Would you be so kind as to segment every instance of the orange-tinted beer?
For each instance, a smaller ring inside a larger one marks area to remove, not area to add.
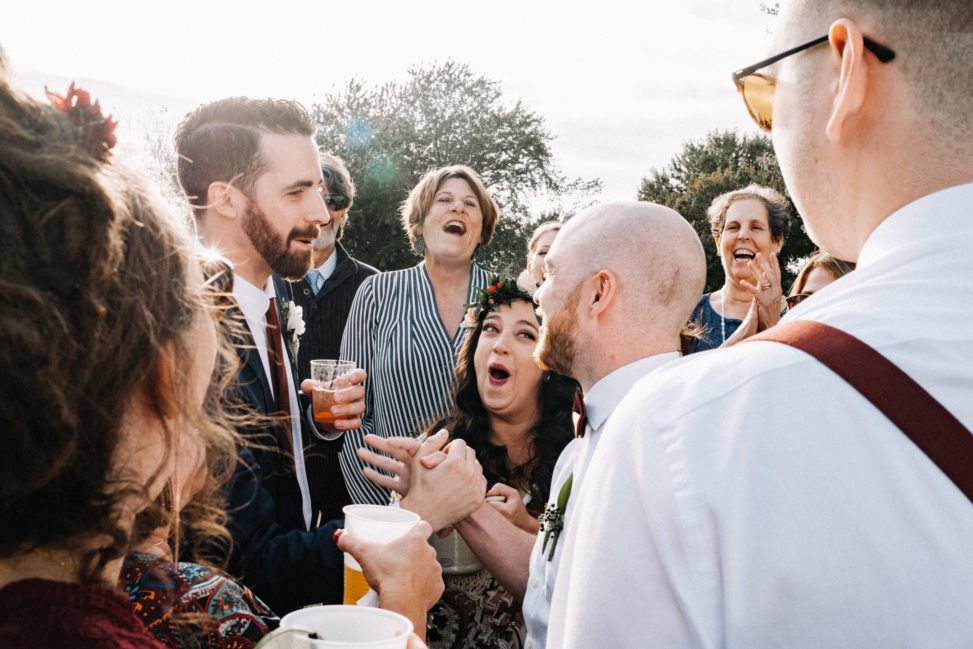
[[[331,409],[335,404],[335,390],[327,388],[315,386],[312,391],[312,397],[313,415],[315,423],[332,424],[335,422],[335,416],[331,413]]]
[[[344,593],[343,604],[348,605],[355,605],[369,591],[370,587],[361,571],[351,566],[346,563],[344,567]]]

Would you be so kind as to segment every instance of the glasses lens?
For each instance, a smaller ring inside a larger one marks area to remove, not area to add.
[[[739,88],[749,113],[759,127],[767,132],[771,132],[772,124],[773,106],[775,90],[775,85],[773,81],[756,73],[740,79]]]
[[[351,204],[348,196],[340,194],[328,194],[325,202],[328,207],[334,210],[341,210],[346,208]]]

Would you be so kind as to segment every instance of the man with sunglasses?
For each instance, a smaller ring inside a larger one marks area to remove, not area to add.
[[[357,289],[366,278],[380,271],[351,257],[339,242],[356,194],[356,189],[344,161],[337,156],[321,153],[320,160],[324,183],[323,189],[326,208],[331,222],[321,227],[320,234],[313,240],[312,269],[302,280],[294,285],[294,301],[302,310],[306,328],[298,353],[298,372],[301,379],[310,379],[310,359],[338,359],[342,336]],[[337,445],[314,438],[305,452],[310,493],[315,520],[327,521],[342,517],[342,507],[351,503],[339,464]]]
[[[973,488],[973,433],[973,253],[973,16],[973,2],[917,0],[803,0],[783,5],[774,50],[782,53],[732,75],[755,122],[771,132],[785,180],[812,240],[830,254],[859,263],[855,272],[839,279],[787,314],[769,336],[794,325],[820,333],[823,324],[862,340],[918,384],[923,394],[894,379],[898,371],[866,358],[860,346],[843,347],[828,363],[851,359],[853,387],[823,363],[792,346],[764,340],[702,354],[664,368],[634,387],[616,412],[587,471],[586,481],[601,488],[579,493],[553,597],[549,641],[552,647],[969,647],[973,636]],[[940,450],[927,442],[946,439]]]

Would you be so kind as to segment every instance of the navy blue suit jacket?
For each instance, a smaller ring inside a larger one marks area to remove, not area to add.
[[[300,489],[295,475],[289,431],[278,425],[271,425],[237,431],[250,443],[240,449],[240,463],[228,487],[228,526],[233,542],[229,568],[279,615],[313,603],[341,604],[343,581],[343,557],[332,537],[337,524],[329,524],[310,531],[305,530]],[[235,387],[235,399],[262,414],[271,414],[276,408],[269,382],[251,336],[247,330],[246,340],[237,340],[241,365]],[[294,413],[300,418],[305,444],[313,434],[304,415],[309,402],[305,395],[299,394],[300,413]],[[291,296],[290,284],[274,276],[279,305]]]

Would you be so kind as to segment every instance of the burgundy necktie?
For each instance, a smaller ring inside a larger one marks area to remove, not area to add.
[[[286,438],[293,451],[293,443],[290,422],[291,413],[290,408],[289,388],[285,364],[285,358],[281,343],[282,337],[278,310],[275,298],[270,298],[266,318],[267,323],[266,330],[268,358],[273,371],[271,379],[276,402],[276,412],[286,418]]]
[[[588,421],[586,412],[586,408],[581,390],[580,389],[576,391],[574,400],[573,411],[579,415],[577,422],[576,420],[575,436],[579,438],[583,437],[586,431]]]

